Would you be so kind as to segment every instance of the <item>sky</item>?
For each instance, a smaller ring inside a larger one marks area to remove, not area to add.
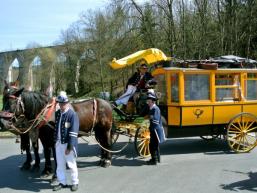
[[[0,5],[0,52],[26,48],[30,44],[36,43],[45,46],[53,45],[53,43],[59,40],[61,35],[61,31],[67,29],[71,24],[79,19],[79,14],[89,9],[95,10],[100,9],[105,6],[108,2],[108,0],[1,0]]]

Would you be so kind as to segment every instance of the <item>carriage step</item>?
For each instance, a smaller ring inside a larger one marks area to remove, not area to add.
[[[133,122],[136,118],[140,117],[137,115],[133,115],[127,114],[116,106],[117,105],[112,104],[113,110],[126,121],[131,122]]]
[[[127,117],[127,114],[123,111],[118,108],[118,107],[113,104],[112,103],[113,110],[117,112],[119,116],[120,115],[126,117]]]

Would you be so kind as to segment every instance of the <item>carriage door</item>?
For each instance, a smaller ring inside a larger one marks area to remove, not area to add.
[[[181,125],[184,126],[203,125],[207,125],[212,124],[212,105],[210,105],[210,73],[208,72],[203,72],[197,71],[199,72],[194,72],[184,73],[184,100],[185,100],[181,108],[182,108],[182,112]]]
[[[217,104],[220,104],[214,106],[214,116],[213,123],[216,124],[225,124],[229,122],[231,118],[238,114],[242,112],[242,106],[240,103],[243,97],[243,95],[240,82],[241,82],[240,75],[240,73],[230,73],[224,72],[226,73],[217,73],[215,76],[215,97]]]
[[[156,76],[155,77],[156,82],[157,80],[157,84],[156,87],[155,92],[158,98],[158,106],[160,107],[162,116],[165,116],[163,117],[167,118],[167,96],[166,81],[165,74],[160,74]]]
[[[167,90],[169,94],[168,101],[169,99],[168,104],[170,104],[168,107],[168,125],[178,126],[180,125],[181,117],[181,109],[179,106],[179,73],[177,72],[171,72],[168,77],[167,82]]]
[[[255,115],[256,117],[257,115],[257,73],[246,73],[243,75],[244,79],[244,91],[243,96],[245,96],[244,98],[245,102],[243,106],[243,112],[247,112]],[[250,104],[247,104],[247,102],[250,102]]]

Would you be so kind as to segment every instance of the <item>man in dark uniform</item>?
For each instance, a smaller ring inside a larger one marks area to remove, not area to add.
[[[118,106],[122,104],[126,106],[129,100],[134,94],[135,92],[139,92],[142,89],[146,89],[148,86],[148,84],[156,84],[156,82],[150,72],[146,71],[148,70],[148,68],[146,64],[145,61],[142,61],[138,72],[136,72],[130,77],[128,81],[127,86],[126,92],[117,99],[114,103],[115,106]]]
[[[165,136],[161,118],[161,113],[159,108],[156,104],[157,97],[156,97],[155,93],[153,93],[149,92],[147,98],[147,103],[150,109],[149,111],[150,127],[149,125],[150,135],[150,145],[149,143],[150,149],[151,159],[148,161],[147,162],[148,165],[157,165],[157,162],[160,162],[160,156],[159,143],[161,143],[165,141]]]
[[[135,72],[132,77],[129,78],[127,85],[132,85],[137,87],[137,90],[135,91],[140,91],[142,89],[146,89],[148,85],[146,85],[152,83],[154,78],[150,72],[148,72],[148,68],[146,64],[144,63],[143,63],[140,65],[139,72]]]
[[[78,178],[78,171],[76,162],[77,152],[78,138],[79,124],[79,120],[76,112],[71,109],[68,98],[65,91],[61,91],[59,95],[56,100],[59,104],[60,108],[55,115],[56,120],[55,125],[56,123],[55,130],[55,144],[57,164],[57,177],[59,184],[53,187],[53,191],[57,191],[67,186],[66,175],[66,163],[69,168],[71,172],[71,179],[72,183],[71,187],[71,191],[76,191],[78,188],[79,179]]]

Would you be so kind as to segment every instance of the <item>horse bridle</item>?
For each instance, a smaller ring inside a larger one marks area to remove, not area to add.
[[[8,120],[8,124],[10,127],[9,131],[15,131],[19,134],[23,134],[28,132],[31,128],[32,127],[30,127],[24,131],[23,132],[18,129],[19,128],[17,124],[15,127],[15,123],[19,123],[21,119],[23,122],[26,118],[25,117],[25,111],[24,104],[21,98],[21,96],[9,95],[8,98],[11,99],[15,99],[16,101],[16,105],[14,111],[15,112],[9,112],[10,116],[10,119]],[[18,110],[21,113],[17,115]],[[11,106],[10,107],[11,109]]]
[[[50,123],[49,125],[48,121],[51,115],[54,111],[56,106],[56,101],[54,97],[52,101],[49,105],[49,102],[37,115],[35,119],[31,120],[27,120],[30,125],[29,127],[24,129],[26,131],[21,131],[13,124],[22,118],[19,117],[22,117],[23,121],[26,120],[24,103],[23,102],[20,95],[19,97],[18,97],[14,95],[9,95],[8,98],[16,99],[16,107],[14,111],[15,112],[11,114],[14,115],[10,118],[9,123],[11,129],[8,129],[12,131],[13,130],[19,133],[20,134],[24,134],[28,132],[33,128],[38,128],[38,129],[44,125],[48,125],[50,128],[54,129],[54,128]],[[23,109],[21,110],[22,113],[17,116],[16,113],[19,108]],[[12,121],[15,120],[15,122]]]
[[[23,101],[21,100],[21,96],[17,97],[14,95],[9,95],[8,99],[9,98],[17,100],[16,101],[16,107],[13,113],[15,118],[16,116],[16,112],[21,109],[21,114],[18,115],[18,117],[22,116],[26,116],[24,114],[25,110]]]

